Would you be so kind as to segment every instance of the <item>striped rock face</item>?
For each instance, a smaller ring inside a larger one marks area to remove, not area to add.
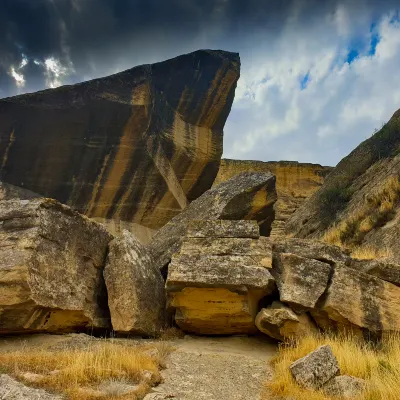
[[[115,226],[132,227],[139,225],[151,230],[162,226],[211,186],[217,173],[222,152],[223,127],[230,111],[239,74],[240,61],[237,53],[204,50],[185,55],[157,64],[140,66],[105,78],[0,100],[0,180],[39,194],[56,199],[91,217],[103,222],[118,221]]]

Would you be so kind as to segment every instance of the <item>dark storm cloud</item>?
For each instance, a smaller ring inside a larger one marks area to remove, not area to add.
[[[337,2],[314,0],[127,0],[1,0],[0,7],[0,97],[36,90],[51,85],[51,73],[42,62],[50,58],[59,61],[62,68],[60,79],[53,84],[71,83],[112,73],[143,63],[158,61],[200,48],[220,48],[245,53],[253,45],[252,40],[272,40],[279,32],[289,13],[296,5],[301,7],[300,17],[305,23],[326,13],[334,12]],[[356,12],[359,4],[367,4],[372,7],[388,6],[396,1],[353,0],[346,2]],[[11,67],[26,80],[24,85],[16,86],[16,79],[11,76]],[[24,54],[28,59],[28,64],[19,70]]]

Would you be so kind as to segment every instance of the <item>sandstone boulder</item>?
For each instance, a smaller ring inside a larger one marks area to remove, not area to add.
[[[183,239],[186,235],[189,223],[194,220],[242,220],[255,220],[268,231],[274,218],[273,206],[276,200],[275,177],[269,173],[243,173],[209,190],[190,204],[179,214],[157,232],[148,247],[156,266],[161,268],[168,264],[172,255],[180,249]]]
[[[113,330],[120,333],[131,333],[152,336],[156,335],[164,327],[165,317],[165,300],[164,281],[158,268],[154,267],[146,250],[128,231],[124,231],[121,237],[117,238],[110,242],[109,249],[104,275],[108,296],[108,302]]]
[[[389,259],[378,259],[374,260],[352,260],[352,267],[360,271],[374,276],[388,282],[392,283],[397,286],[400,286],[400,264],[393,260]]]
[[[37,331],[57,332],[109,327],[110,318],[107,303],[107,298],[103,275],[103,271],[108,244],[112,237],[103,227],[58,202],[48,199],[36,199],[32,200],[20,200],[0,201],[0,333],[17,333]]]
[[[139,66],[110,76],[81,83],[8,98],[0,99],[0,180],[38,193],[43,196],[54,198],[99,221],[122,221],[125,228],[137,229],[137,225],[157,230],[211,186],[218,171],[223,143],[223,128],[231,108],[240,71],[239,54],[221,51],[201,50],[159,63]]]
[[[275,205],[276,217],[272,225],[271,237],[275,237],[284,236],[285,225],[288,218],[315,192],[320,188],[323,183],[326,176],[330,173],[333,168],[314,164],[290,161],[267,162],[248,160],[242,160],[222,159],[218,173],[214,185],[218,184],[230,178],[243,172],[272,172],[276,177],[276,183],[278,199]]]
[[[246,252],[232,255],[219,253],[222,245],[218,244],[216,253],[211,243],[204,253],[203,244],[205,240],[226,240],[225,249],[235,247],[239,249],[249,248],[248,240],[258,239],[238,238],[191,237],[184,240],[190,240],[190,246],[183,246],[182,251],[172,257],[168,270],[166,285],[169,308],[175,310],[175,321],[182,330],[198,334],[247,334],[256,332],[254,320],[258,310],[258,303],[263,297],[272,293],[275,289],[274,280],[269,271],[262,263],[263,257],[254,257]],[[244,223],[252,226],[251,222],[237,221],[238,235],[242,235]],[[230,222],[230,235],[233,236],[235,222]],[[246,245],[242,246],[236,243],[241,240],[246,241]],[[213,221],[217,228],[221,221]],[[235,241],[235,245],[231,246],[228,241]],[[271,250],[267,249],[267,259]],[[190,229],[192,237],[194,227]],[[197,241],[198,250],[194,241]]]
[[[320,388],[331,379],[340,373],[338,362],[333,354],[329,345],[325,345],[318,348],[306,356],[294,362],[290,367],[291,374],[297,383],[303,387],[309,389],[318,389]]]
[[[325,291],[328,285],[329,278],[331,271],[331,267],[329,264],[315,260],[306,258],[293,254],[281,253],[276,264],[271,271],[277,282],[280,297],[280,301],[299,308],[314,308],[318,301]]]
[[[345,375],[341,375],[333,378],[324,385],[323,390],[326,395],[341,399],[353,399],[360,395],[364,391],[366,386],[366,382],[362,379],[351,376]]]
[[[262,332],[273,338],[280,340],[298,338],[311,335],[318,332],[318,331],[314,323],[306,313],[297,314],[290,308],[279,302],[274,302],[270,307],[262,309],[257,315],[255,322],[258,329]]]
[[[347,325],[351,324],[375,333],[387,331],[400,331],[400,288],[392,284],[370,275],[345,266],[336,266],[334,270],[331,281],[327,291],[325,300],[321,306],[321,309],[329,319],[341,324]]]
[[[191,238],[247,238],[258,239],[260,236],[260,230],[256,220],[250,221],[243,220],[239,221],[231,220],[194,220],[189,223],[188,226],[186,237]]]

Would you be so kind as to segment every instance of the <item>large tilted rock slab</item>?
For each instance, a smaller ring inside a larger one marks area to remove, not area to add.
[[[255,220],[268,231],[274,218],[273,206],[276,200],[275,177],[269,173],[243,173],[209,190],[190,204],[183,211],[157,232],[152,241],[148,246],[156,265],[161,268],[168,264],[173,254],[178,251],[185,236],[190,222],[196,220],[216,220],[220,219],[227,220]]]
[[[33,200],[20,200],[0,201],[0,333],[12,333],[38,331],[56,332],[109,327],[109,314],[103,272],[108,243],[112,238],[105,228],[55,201],[48,199],[35,199]]]
[[[329,319],[343,325],[347,325],[352,324],[358,327],[363,328],[371,332],[378,333],[385,331],[400,331],[400,288],[392,284],[375,277],[353,269],[343,266],[336,266],[334,270],[330,285],[327,292],[325,300],[321,308]]]
[[[351,266],[355,269],[394,284],[397,286],[400,286],[400,264],[390,259],[377,259],[375,260],[352,260]]]
[[[243,221],[221,220],[216,221],[210,220],[196,220],[189,223],[186,236],[189,238],[247,238],[258,239],[260,236],[260,230],[256,220],[251,221],[241,220]]]
[[[223,128],[231,108],[240,71],[239,54],[221,51],[201,50],[156,64],[139,66],[114,75],[81,83],[0,100],[0,180],[58,200],[99,221],[124,221],[124,228],[138,224],[153,229],[159,228],[180,212],[191,201],[210,188],[218,171],[223,143]]]
[[[318,348],[314,351],[290,365],[290,370],[296,382],[300,385],[308,389],[319,389],[326,383],[340,373],[339,365],[329,345],[325,345]]]
[[[299,338],[311,335],[316,333],[319,331],[308,314],[304,313],[296,313],[287,306],[279,302],[274,302],[270,307],[262,309],[257,315],[255,322],[258,329],[269,336],[279,340]]]
[[[262,260],[271,260],[271,249],[267,246],[266,257],[261,256],[260,249],[257,256],[245,251],[251,248],[249,241],[257,242],[257,239],[234,237],[226,238],[204,237],[187,237],[179,253],[173,256],[169,266],[166,284],[169,308],[175,310],[175,321],[182,330],[198,334],[247,334],[256,332],[254,320],[258,311],[258,303],[263,297],[272,293],[275,289],[274,280],[268,269]],[[238,236],[243,235],[243,225],[252,226],[251,221],[230,221],[230,235],[234,236],[235,224],[238,228]],[[226,254],[221,248],[227,249],[232,248],[241,249],[235,254]],[[206,224],[211,228],[213,224],[217,230],[221,221],[210,221]],[[225,241],[222,246],[221,242],[214,248],[213,241]],[[190,235],[194,236],[195,223],[190,230]],[[204,251],[203,245],[207,240],[211,240]],[[197,225],[201,233],[203,225]],[[240,240],[244,242],[243,246],[239,244]],[[209,229],[212,236],[213,229]],[[234,246],[228,242],[235,242]]]
[[[165,318],[165,297],[164,282],[160,270],[153,265],[145,248],[129,232],[124,231],[121,237],[114,239],[109,245],[109,251],[104,274],[108,295],[108,302],[110,310],[113,330],[122,333],[131,333],[152,336],[157,335],[164,326]]]

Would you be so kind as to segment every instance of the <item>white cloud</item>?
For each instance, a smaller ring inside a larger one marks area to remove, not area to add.
[[[365,7],[360,9],[356,20],[350,18],[349,11],[343,6],[338,6],[335,13],[306,25],[291,15],[278,38],[259,45],[257,58],[252,59],[251,65],[246,65],[246,58],[242,57],[242,76],[239,83],[233,107],[225,129],[224,157],[269,160],[280,160],[289,157],[300,161],[334,165],[357,145],[390,118],[394,111],[400,107],[400,80],[398,72],[400,65],[400,23],[393,19],[393,14],[382,15],[378,21],[373,21],[369,10]],[[372,22],[377,22],[376,30],[380,38],[374,55],[368,53]],[[358,48],[359,56],[350,64],[346,63],[348,53],[356,41],[367,44]],[[303,91],[300,82],[308,72],[310,79]]]
[[[21,88],[25,86],[25,79],[22,73],[17,72],[13,65],[12,67],[11,65],[9,72],[10,76],[13,78],[14,78],[16,86],[19,88]]]

